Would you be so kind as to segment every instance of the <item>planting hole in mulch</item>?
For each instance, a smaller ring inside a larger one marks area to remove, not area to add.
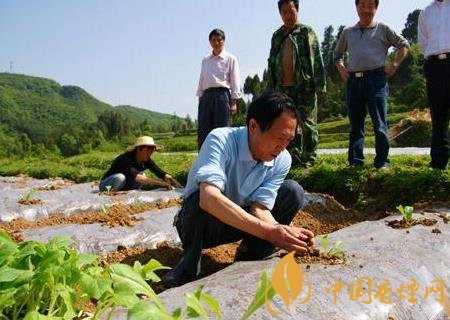
[[[24,205],[32,205],[41,204],[42,202],[42,200],[40,199],[28,199],[22,198],[18,200],[18,203]]]
[[[403,220],[395,220],[389,221],[388,220],[387,225],[395,229],[404,229],[412,227],[416,225],[431,226],[435,225],[438,221],[434,219],[424,218],[418,218],[416,219],[412,219],[412,220],[408,222],[402,219]]]
[[[329,257],[320,252],[320,250],[316,248],[310,247],[308,252],[306,254],[302,255],[296,255],[295,257],[295,261],[300,264],[307,265],[313,264],[330,265],[335,265],[344,264],[347,260],[346,256],[344,254],[341,258],[337,256]],[[307,269],[309,269],[308,266]]]

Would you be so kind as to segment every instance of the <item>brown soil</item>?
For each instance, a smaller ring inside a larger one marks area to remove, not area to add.
[[[174,267],[181,258],[182,248],[171,243],[164,242],[159,244],[156,249],[147,249],[140,247],[133,247],[129,248],[123,247],[119,247],[117,251],[109,254],[101,258],[100,262],[104,265],[115,263],[124,263],[132,266],[136,260],[145,265],[150,259],[155,259],[161,263],[164,266]],[[202,271],[199,278],[205,277],[226,267],[233,263],[235,252],[239,242],[237,242],[208,249],[204,249],[202,257]],[[158,293],[167,290],[160,281],[159,283],[151,283],[152,288]],[[161,277],[169,270],[161,270],[156,272]]]
[[[356,210],[346,208],[337,201],[332,196],[321,194],[322,197],[326,200],[325,204],[315,203],[307,206],[300,211],[293,220],[292,225],[309,229],[316,235],[327,234],[362,221],[371,220],[371,221],[378,220],[387,216],[387,212],[378,210],[354,211]]]
[[[450,222],[450,217],[447,213],[443,213],[443,212],[439,214],[439,217],[442,218],[444,223],[447,224]]]
[[[5,223],[0,223],[0,228],[3,229],[15,239],[19,239],[18,234],[21,230],[47,226],[66,224],[84,224],[101,223],[111,227],[124,226],[133,226],[138,219],[135,216],[136,214],[156,209],[161,209],[180,205],[181,199],[172,199],[164,202],[160,201],[155,203],[137,204],[130,205],[116,204],[110,207],[104,207],[104,210],[95,211],[90,213],[81,213],[68,216],[60,216],[56,214],[46,219],[35,221],[29,221],[22,218],[12,220],[11,222]]]
[[[40,199],[34,198],[36,199],[28,199],[22,198],[18,200],[18,203],[24,205],[32,205],[41,204],[42,202],[42,200]]]
[[[395,229],[404,229],[412,227],[416,225],[432,226],[436,224],[438,220],[426,218],[419,218],[417,219],[412,219],[409,223],[404,220],[395,220],[387,222],[387,225]]]
[[[304,255],[296,255],[295,258],[296,262],[300,264],[306,264],[306,268],[309,269],[309,265],[312,264],[331,265],[344,264],[347,260],[345,255],[341,257],[334,256],[332,257],[327,256],[320,252],[320,250],[316,248],[311,247],[309,251],[309,252]]]
[[[74,184],[73,182],[67,181],[58,181],[60,182],[46,184],[42,186],[35,189],[35,190],[40,191],[53,191],[61,189],[69,185]]]

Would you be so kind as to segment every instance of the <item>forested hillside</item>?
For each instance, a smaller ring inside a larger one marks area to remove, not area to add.
[[[16,74],[0,73],[0,155],[19,155],[33,152],[49,150],[66,155],[73,155],[88,151],[106,141],[119,140],[138,135],[142,133],[175,131],[183,129],[183,124],[187,122],[193,125],[190,119],[185,120],[175,115],[169,115],[129,106],[114,107],[97,99],[78,86],[62,86],[53,80]]]

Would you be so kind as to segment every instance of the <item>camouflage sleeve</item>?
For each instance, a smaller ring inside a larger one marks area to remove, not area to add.
[[[310,28],[309,36],[309,40],[311,48],[311,55],[314,75],[314,79],[316,91],[326,92],[326,84],[324,66],[319,44],[318,39],[314,31]]]

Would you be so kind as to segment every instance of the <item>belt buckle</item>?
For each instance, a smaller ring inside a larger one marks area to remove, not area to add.
[[[441,53],[443,54],[440,54],[436,57],[440,60],[444,60],[447,59],[447,54],[445,53]]]
[[[362,72],[356,72],[355,75],[356,78],[362,78],[364,75],[364,73]]]

